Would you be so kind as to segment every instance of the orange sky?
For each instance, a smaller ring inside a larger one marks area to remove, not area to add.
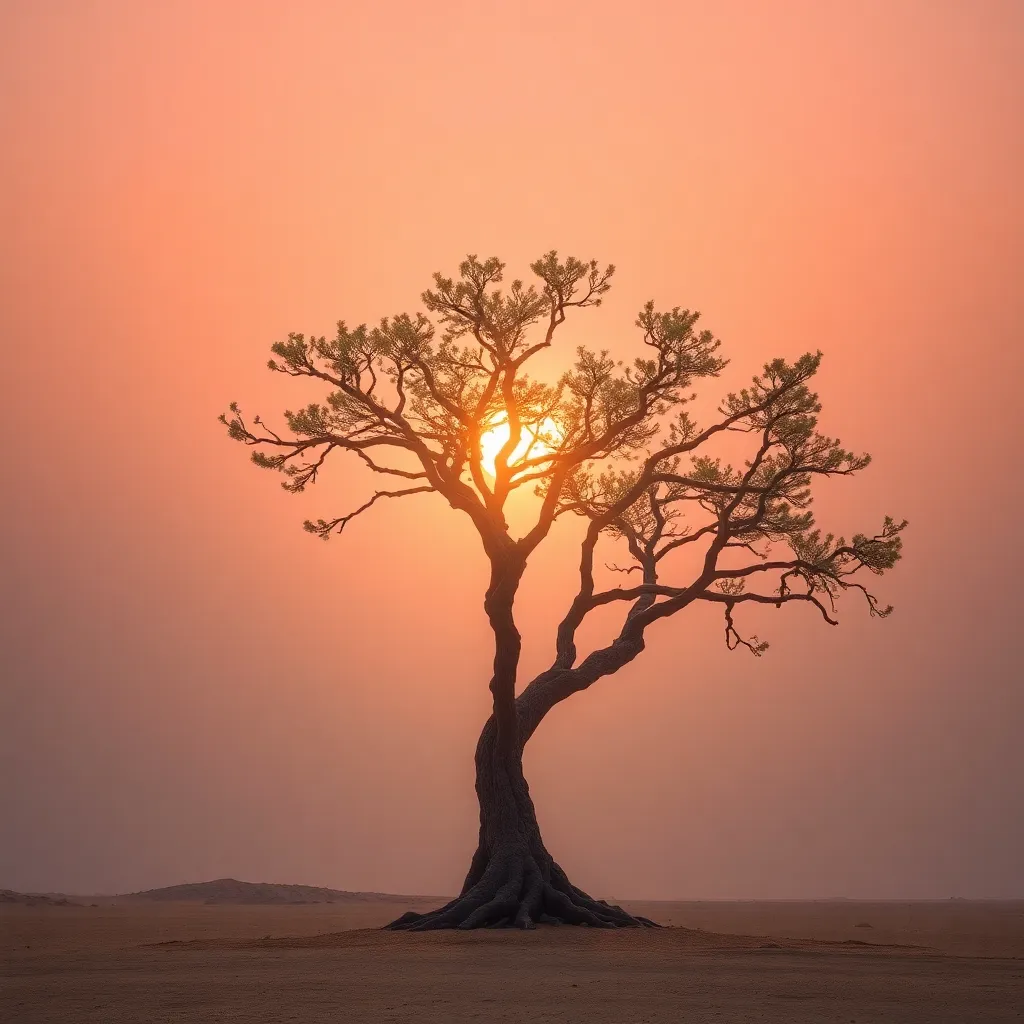
[[[365,499],[374,483],[349,463],[300,498],[249,465],[215,420],[231,399],[268,416],[317,396],[264,371],[269,345],[290,330],[322,332],[417,306],[434,269],[452,273],[466,252],[500,255],[517,274],[548,248],[619,265],[612,293],[564,338],[628,353],[642,301],[698,307],[734,361],[711,399],[773,358],[823,348],[823,429],[877,459],[861,478],[829,485],[818,502],[822,523],[850,534],[890,514],[911,519],[905,560],[879,589],[897,612],[880,624],[849,600],[838,631],[796,608],[745,620],[773,643],[763,660],[725,651],[719,612],[698,610],[652,629],[643,658],[552,713],[527,750],[527,768],[548,847],[581,887],[611,897],[1024,896],[1024,688],[1020,666],[1021,324],[1024,319],[1024,5],[1008,2],[460,3],[6,1],[0,4],[0,203],[5,462],[0,631],[0,887],[110,892],[220,876],[409,892],[450,892],[460,884],[476,837],[471,752],[488,707],[489,637],[481,606],[486,567],[470,527],[433,496],[380,508],[326,546],[301,532],[302,518],[337,515]],[[521,616],[527,673],[550,660],[554,622],[570,592],[576,524],[565,523],[525,580]]]

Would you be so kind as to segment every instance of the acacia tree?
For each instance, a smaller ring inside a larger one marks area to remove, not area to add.
[[[878,533],[845,539],[820,532],[810,509],[814,478],[855,474],[871,461],[817,432],[818,397],[808,387],[820,364],[820,353],[767,363],[747,388],[726,396],[710,424],[700,425],[689,409],[696,381],[718,375],[726,364],[710,331],[696,329],[699,314],[683,308],[659,313],[649,301],[636,319],[647,354],[625,368],[606,353],[579,348],[572,369],[553,385],[529,378],[525,365],[553,344],[568,312],[600,305],[615,270],[550,252],[531,266],[537,285],[515,281],[502,292],[503,263],[468,256],[455,280],[434,274],[434,287],[421,295],[427,313],[385,319],[372,329],[338,323],[334,338],[294,334],[272,346],[271,371],[322,382],[324,400],[286,414],[280,434],[257,416],[248,421],[234,402],[222,420],[232,438],[252,447],[255,464],[284,473],[284,488],[298,493],[313,483],[333,452],[349,452],[375,473],[395,479],[351,513],[305,523],[306,531],[327,539],[382,499],[434,493],[473,522],[491,571],[483,605],[493,636],[492,712],[476,745],[476,789],[481,813],[478,844],[459,896],[435,912],[403,915],[390,928],[421,929],[552,922],[608,926],[651,924],[576,888],[544,846],[522,765],[523,748],[552,707],[633,661],[644,650],[648,627],[703,601],[722,608],[726,644],[760,656],[769,645],[739,631],[734,618],[745,605],[808,604],[834,626],[836,599],[845,591],[858,591],[872,616],[889,615],[858,574],[881,574],[898,562],[905,523],[886,518]],[[515,618],[516,595],[531,555],[566,514],[583,518],[578,590],[557,627],[554,661],[516,694],[521,641]],[[592,612],[622,608],[619,629],[608,644],[580,652],[577,633]],[[616,544],[626,560],[624,585],[599,587],[594,560],[599,543]],[[525,486],[539,496],[529,530],[514,537],[504,515],[510,496]],[[749,435],[749,457],[737,468],[713,453],[729,431]],[[498,431],[506,438],[490,464],[485,452]]]

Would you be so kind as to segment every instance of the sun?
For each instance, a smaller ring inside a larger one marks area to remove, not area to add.
[[[537,423],[525,425],[521,429],[519,442],[509,459],[510,465],[525,457],[532,458],[552,452],[557,446],[562,436],[557,424],[548,416]],[[509,440],[510,430],[507,419],[503,418],[492,425],[481,436],[481,462],[484,472],[494,478],[496,470],[495,464],[500,451]]]

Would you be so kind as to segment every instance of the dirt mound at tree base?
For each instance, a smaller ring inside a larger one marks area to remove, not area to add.
[[[185,950],[237,950],[378,948],[382,950],[472,945],[529,947],[538,950],[618,949],[624,952],[671,951],[683,954],[763,953],[810,954],[837,953],[934,954],[936,950],[923,946],[900,944],[876,944],[855,940],[838,941],[781,939],[765,936],[721,934],[682,927],[605,929],[573,926],[540,925],[530,930],[506,928],[412,932],[393,932],[380,929],[359,929],[305,936],[269,936],[259,939],[211,939],[149,943],[146,947]]]

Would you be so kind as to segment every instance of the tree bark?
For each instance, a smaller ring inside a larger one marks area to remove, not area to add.
[[[483,603],[496,640],[491,687],[493,711],[480,736],[476,750],[476,788],[480,810],[480,827],[477,847],[459,897],[430,914],[406,913],[387,927],[414,930],[514,926],[528,929],[538,923],[560,923],[608,927],[635,926],[652,923],[594,898],[573,885],[545,848],[522,766],[523,748],[543,717],[556,703],[594,681],[602,672],[556,671],[541,674],[517,699],[515,691],[521,642],[512,611],[526,561],[515,549],[496,545],[491,551],[491,580]]]
[[[533,928],[537,923],[586,925],[596,927],[634,927],[654,924],[646,918],[636,917],[618,907],[595,899],[575,886],[545,848],[522,766],[522,743],[517,743],[510,756],[499,747],[497,725],[493,715],[484,727],[476,748],[476,787],[480,808],[479,842],[459,896],[438,910],[425,914],[407,913],[387,926],[394,930],[423,930],[447,928],[508,927]],[[533,729],[521,734],[524,743]]]

